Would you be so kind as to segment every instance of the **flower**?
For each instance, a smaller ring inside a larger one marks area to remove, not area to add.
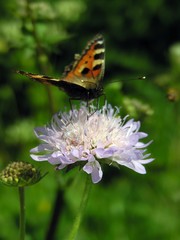
[[[40,171],[34,167],[29,163],[25,162],[13,162],[9,164],[8,164],[6,168],[2,171],[0,173],[0,182],[8,186],[23,187],[27,186],[32,185],[40,181],[46,174],[42,175]]]
[[[39,127],[35,129],[35,134],[43,143],[31,150],[31,157],[37,161],[48,161],[50,164],[55,165],[58,170],[62,169],[70,165],[80,165],[85,172],[92,175],[91,176],[93,183],[98,183],[102,178],[103,174],[101,166],[104,162],[116,166],[123,165],[141,174],[147,173],[143,164],[147,164],[153,160],[152,158],[148,158],[150,154],[145,154],[146,148],[151,142],[145,144],[141,142],[141,139],[147,137],[147,134],[143,132],[139,132],[140,122],[132,119],[126,122],[127,116],[123,119],[118,115],[120,111],[117,107],[113,108],[111,105],[106,103],[101,109],[96,110],[94,106],[90,105],[88,109],[83,103],[79,110],[73,109],[66,113],[61,112],[54,115],[50,124],[43,127]]]

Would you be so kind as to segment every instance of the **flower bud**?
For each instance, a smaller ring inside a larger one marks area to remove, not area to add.
[[[41,176],[41,172],[30,164],[31,163],[23,162],[12,162],[2,171],[0,173],[0,182],[1,182],[6,185],[11,186],[19,187],[23,187],[34,184],[41,180],[42,176],[43,178],[45,174]]]

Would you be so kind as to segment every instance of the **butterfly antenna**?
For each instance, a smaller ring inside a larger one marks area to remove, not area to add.
[[[124,79],[127,80],[145,80],[146,78],[147,77],[143,75],[144,76],[129,77],[131,78]]]
[[[122,82],[126,81],[139,80],[146,80],[146,76],[138,76],[136,77],[129,77],[131,78],[125,77],[123,79],[123,77],[119,80],[115,80],[108,83],[109,84],[119,82],[123,81]]]
[[[145,80],[146,78],[146,76],[139,76],[138,79],[141,80]]]

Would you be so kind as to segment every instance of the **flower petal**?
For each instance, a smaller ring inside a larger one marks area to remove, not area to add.
[[[95,162],[88,162],[83,168],[83,169],[86,173],[91,174],[91,176],[93,183],[97,183],[102,179],[103,173],[100,165],[98,161],[93,161]]]

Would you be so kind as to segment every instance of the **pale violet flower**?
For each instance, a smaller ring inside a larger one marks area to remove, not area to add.
[[[139,132],[140,123],[133,120],[126,121],[127,117],[123,119],[119,116],[119,110],[106,103],[101,109],[97,110],[91,104],[90,109],[82,104],[79,110],[75,109],[65,113],[59,113],[54,115],[50,124],[43,127],[39,127],[35,129],[35,135],[43,142],[39,145],[31,150],[31,157],[37,161],[47,161],[53,165],[57,165],[56,169],[62,169],[70,165],[80,165],[85,172],[92,175],[91,176],[93,183],[99,182],[102,178],[103,174],[101,166],[104,163],[118,166],[123,165],[141,174],[147,173],[143,164],[147,164],[153,160],[152,158],[148,158],[150,154],[145,154],[146,148],[150,143],[150,142],[146,144],[140,141],[148,135],[143,132]]]

